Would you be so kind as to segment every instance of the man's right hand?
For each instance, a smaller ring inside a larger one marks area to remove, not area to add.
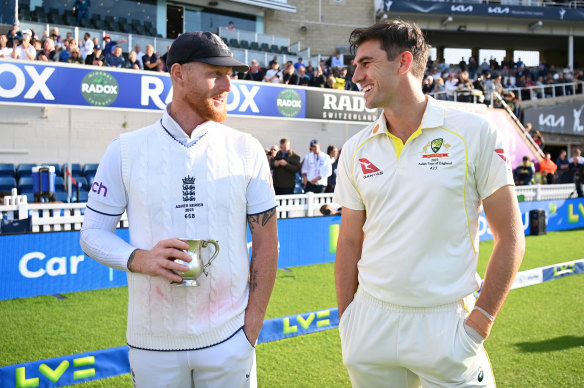
[[[128,269],[133,272],[146,274],[152,276],[159,276],[164,277],[173,282],[182,282],[182,277],[175,272],[186,272],[190,269],[185,265],[174,262],[175,258],[187,262],[191,262],[191,256],[183,251],[188,249],[189,245],[185,242],[175,238],[165,240],[160,241],[150,250],[137,249],[134,254],[134,258],[129,265]]]

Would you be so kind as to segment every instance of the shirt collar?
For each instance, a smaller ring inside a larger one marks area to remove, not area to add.
[[[190,146],[194,144],[203,136],[208,132],[209,126],[213,123],[210,121],[204,122],[195,128],[189,137],[182,128],[169,114],[170,105],[169,103],[163,113],[162,124],[165,130],[180,143],[186,146]]]
[[[427,102],[426,108],[424,112],[421,124],[419,129],[422,130],[430,128],[434,128],[442,126],[444,122],[444,107],[436,100],[430,96],[426,96]],[[370,137],[376,136],[381,133],[387,133],[387,128],[386,121],[383,110],[378,118],[371,128]]]

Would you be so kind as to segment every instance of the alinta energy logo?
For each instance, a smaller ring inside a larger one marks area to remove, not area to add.
[[[302,99],[299,93],[292,89],[283,89],[278,95],[276,103],[279,111],[283,116],[288,117],[293,117],[297,116],[300,112],[302,108]]]
[[[81,85],[81,90],[83,98],[90,104],[96,106],[109,106],[117,99],[119,92],[118,84],[115,78],[109,73],[102,71],[94,71],[87,74],[83,79]]]

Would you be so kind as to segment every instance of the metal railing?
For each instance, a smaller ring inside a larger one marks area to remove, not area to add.
[[[0,215],[2,219],[14,220],[32,217],[32,232],[48,232],[80,230],[82,226],[86,203],[76,203],[72,204],[62,203],[27,203],[24,196],[15,197],[5,197],[5,205],[0,205]],[[320,207],[325,204],[332,203],[333,193],[318,194],[309,193],[303,194],[276,196],[278,218],[291,218],[320,216]],[[516,194],[525,201],[567,199],[575,194],[575,184],[564,184],[542,185],[538,184],[526,186],[516,186]],[[117,228],[128,226],[127,216],[124,212]]]

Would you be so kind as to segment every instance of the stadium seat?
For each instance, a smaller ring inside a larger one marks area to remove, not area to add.
[[[263,51],[265,51],[269,52],[270,50],[270,45],[269,47],[268,43],[263,43],[260,45],[260,49]]]
[[[65,191],[65,185],[64,178],[61,176],[56,176],[55,179],[55,191]]]
[[[238,43],[240,44],[240,48],[245,49],[249,49],[250,45],[249,47],[249,42],[246,40],[242,40]]]
[[[6,176],[10,177],[14,177],[15,175],[15,168],[14,164],[10,163],[0,163],[0,177]]]
[[[238,48],[240,47],[237,39],[233,38],[231,38],[230,40],[229,38],[229,43],[228,45],[233,48]]]
[[[37,164],[27,163],[22,163],[17,166],[16,171],[16,177],[19,178],[25,176],[32,176],[32,168],[36,166],[37,166]]]
[[[67,192],[63,191],[56,191],[55,194],[55,201],[57,201],[67,203],[69,202],[69,197]]]
[[[81,164],[77,163],[72,163],[70,172],[72,176],[76,176],[76,175],[80,176],[82,175],[81,171]],[[66,172],[67,164],[63,164],[62,166],[63,176],[65,176]]]
[[[18,179],[18,185],[17,185],[19,193],[21,193],[21,194],[30,190],[31,192],[33,189],[33,181],[32,176],[23,176]]]
[[[287,46],[281,46],[280,49],[280,53],[285,55],[289,55],[290,53]]]
[[[254,42],[256,41],[250,43],[250,49],[253,50],[260,51],[260,48],[258,42]]]
[[[270,47],[270,51],[274,53],[279,53],[280,49],[277,45],[272,44]]]
[[[84,163],[82,170],[82,174],[87,177],[88,173],[90,175],[95,175],[97,171],[99,164],[95,163],[86,163],[85,165]]]
[[[87,202],[88,198],[88,192],[84,190],[81,190],[79,193],[79,202],[77,199],[77,194],[76,190],[73,190],[70,201],[73,203],[82,202]]]
[[[78,175],[73,175],[73,177],[77,183],[77,184],[81,184],[82,191],[83,190],[89,190],[89,186],[88,181],[85,177]],[[75,188],[72,189],[75,190]]]
[[[20,19],[25,20],[31,20],[30,8],[24,7],[19,6],[19,9]]]
[[[27,190],[18,194],[23,195],[25,195],[27,198],[27,202],[29,203],[33,203],[34,201],[34,193],[31,191],[33,190]]]
[[[63,25],[65,24],[65,22],[63,18],[60,14],[56,13],[49,13],[48,16],[48,22],[51,23]]]
[[[0,176],[0,192],[10,192],[12,189],[17,187],[16,179],[14,177],[6,176]]]

